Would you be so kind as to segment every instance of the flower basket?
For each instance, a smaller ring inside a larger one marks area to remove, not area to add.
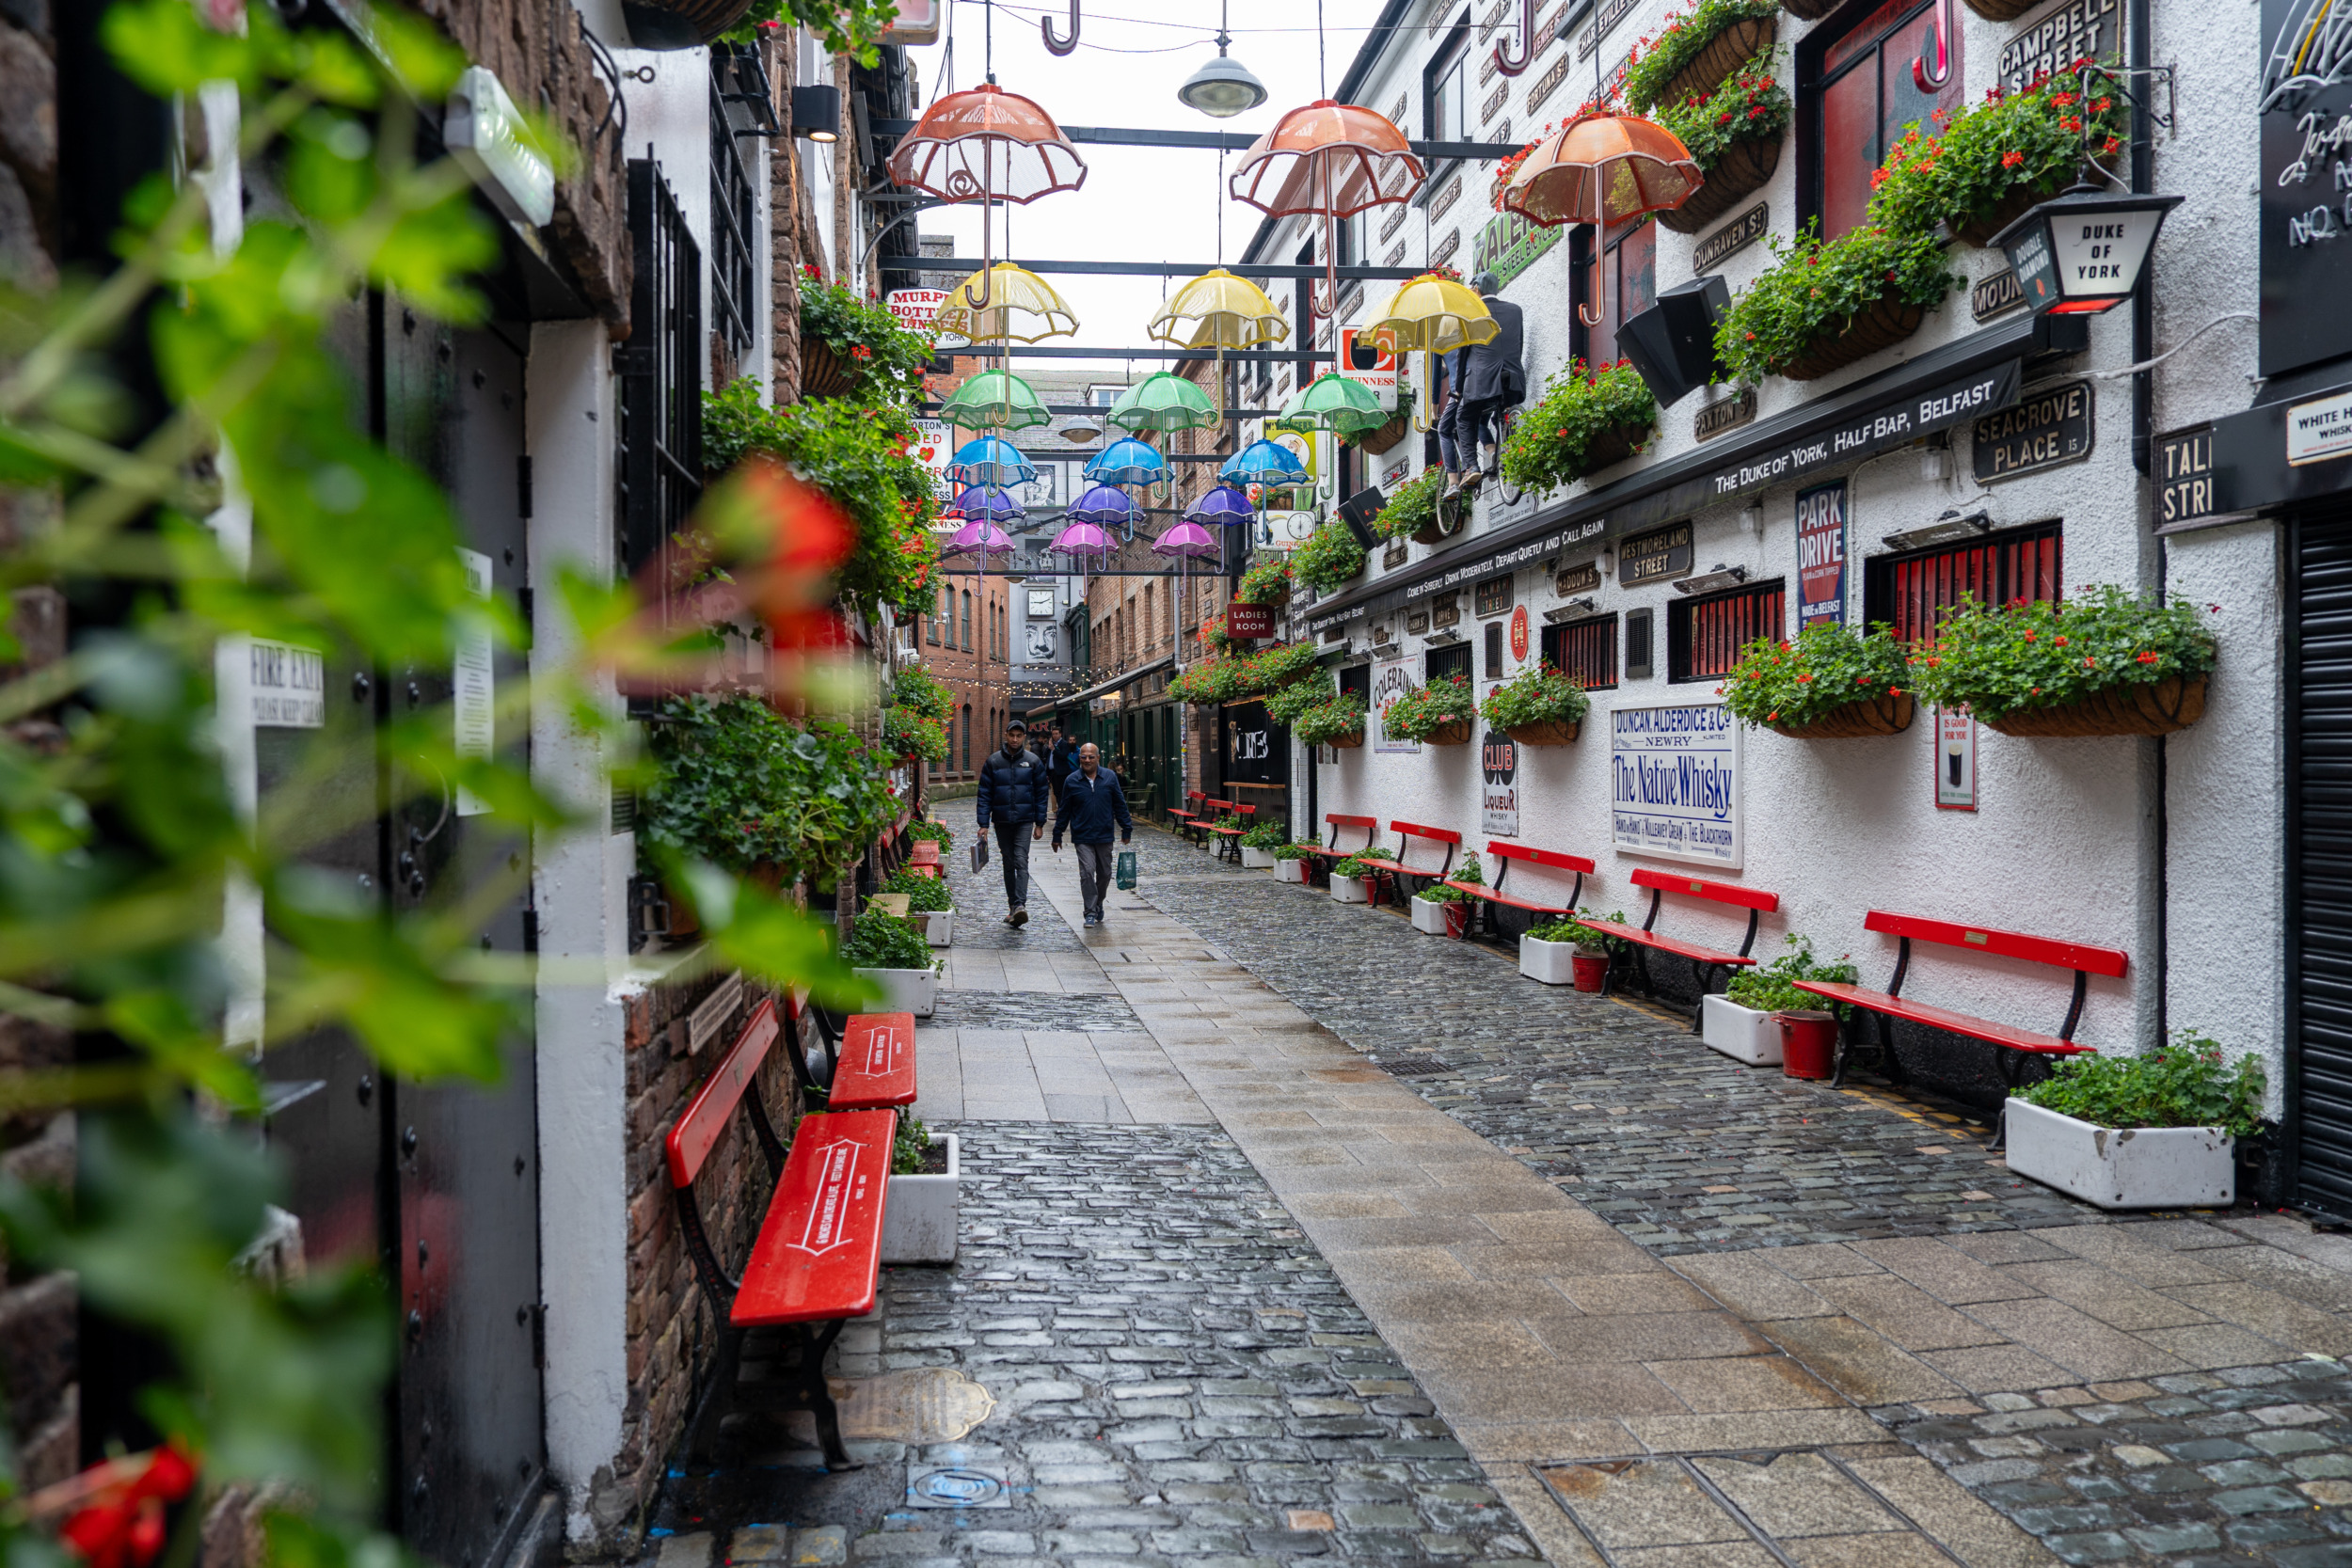
[[[1504,733],[1513,740],[1521,745],[1543,746],[1567,745],[1577,740],[1581,732],[1581,721],[1538,723],[1507,727]]]
[[[1969,8],[1979,16],[1991,21],[2003,22],[2015,20],[2043,2],[2041,0],[1964,0]],[[1796,5],[1788,5],[1788,0],[1784,0],[1784,5],[1800,15],[1820,14],[1798,10]],[[1837,0],[1830,0],[1833,6]]]
[[[1905,341],[1918,330],[1928,311],[1926,307],[1883,294],[1864,310],[1846,319],[1842,327],[1824,330],[1804,352],[1783,366],[1778,373],[1790,380],[1810,380],[1824,376]]]
[[[2049,738],[2165,735],[2184,729],[2202,716],[2210,676],[2200,674],[2185,679],[2175,675],[2152,683],[2128,683],[2104,689],[2074,703],[2013,712],[1987,725],[2008,736]]]
[[[1770,723],[1770,728],[1786,736],[1802,739],[1853,738],[1890,736],[1905,731],[1913,721],[1916,705],[1908,692],[1850,703],[1833,710],[1809,722],[1800,724]]]
[[[1763,187],[1776,173],[1784,137],[1775,135],[1732,143],[1707,171],[1704,183],[1678,208],[1656,214],[1661,225],[1680,234],[1695,234],[1730,212],[1736,204]]]
[[[1467,744],[1471,736],[1471,724],[1467,721],[1458,721],[1440,725],[1424,737],[1424,743],[1437,746],[1454,746]]]
[[[693,48],[707,45],[737,24],[751,8],[749,0],[624,0],[623,16],[633,47],[650,51]]]
[[[1677,103],[1694,95],[1710,94],[1723,80],[1739,70],[1752,56],[1773,42],[1776,36],[1776,21],[1772,16],[1738,20],[1730,24],[1668,81],[1660,97],[1660,103]]]
[[[1325,740],[1321,743],[1335,749],[1360,749],[1364,743],[1364,732],[1359,729],[1348,735]]]
[[[1440,517],[1433,516],[1427,523],[1412,531],[1409,536],[1415,542],[1427,546],[1438,546],[1459,529],[1467,509],[1456,510],[1454,523],[1450,528]]]
[[[1603,429],[1593,436],[1586,447],[1586,469],[1588,473],[1629,460],[1634,453],[1634,448],[1651,433],[1654,424],[1619,423]]]
[[[856,379],[850,366],[821,339],[804,338],[802,342],[802,366],[801,389],[803,397],[835,397],[845,395],[852,389]]]
[[[1360,436],[1358,443],[1362,451],[1372,454],[1383,454],[1394,447],[1405,437],[1409,426],[1409,411],[1402,410],[1383,424]]]
[[[1793,16],[1804,20],[1819,20],[1836,9],[1842,0],[1782,0],[1782,8]]]

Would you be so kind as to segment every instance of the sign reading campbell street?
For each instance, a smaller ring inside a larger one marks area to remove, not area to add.
[[[1722,704],[1692,704],[1647,707],[1618,707],[1612,712],[1613,844],[1621,852],[1701,863],[1730,871],[1743,866],[1740,804],[1740,726]]]

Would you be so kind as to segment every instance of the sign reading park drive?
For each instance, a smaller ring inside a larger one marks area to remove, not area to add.
[[[1740,804],[1740,726],[1722,704],[1690,704],[1645,707],[1617,707],[1610,715],[1613,795],[1613,844],[1620,852],[1701,863],[1724,870],[1738,870],[1743,863]]]
[[[1796,525],[1799,554],[1799,630],[1817,625],[1842,625],[1845,618],[1847,483],[1841,479],[1799,493],[1796,499]]]

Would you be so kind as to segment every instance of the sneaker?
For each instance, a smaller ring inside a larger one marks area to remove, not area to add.
[[[1452,499],[1457,498],[1463,489],[1464,480],[1461,475],[1448,471],[1442,493],[1445,499]]]
[[[1008,918],[1009,924],[1017,927],[1025,924],[1029,916],[1025,906],[1013,910]]]
[[[1009,912],[1002,918],[1002,923],[1011,927],[1019,924],[1014,912]]]

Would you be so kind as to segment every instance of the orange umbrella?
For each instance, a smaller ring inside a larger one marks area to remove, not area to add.
[[[977,200],[984,204],[982,287],[966,303],[975,310],[985,310],[993,303],[990,283],[993,250],[987,214],[995,200],[1025,204],[1044,195],[1081,187],[1088,168],[1051,116],[1032,100],[1005,91],[992,83],[944,96],[935,101],[893,151],[887,165],[894,184],[956,202]]]
[[[1426,177],[1403,131],[1374,109],[1320,99],[1286,114],[1250,147],[1228,185],[1233,198],[1276,216],[1318,215],[1326,219],[1327,277],[1320,295],[1310,301],[1316,315],[1328,315],[1337,308],[1336,250],[1330,231],[1335,222],[1377,205],[1407,203]]]
[[[1581,222],[1604,227],[1653,212],[1677,208],[1701,187],[1705,176],[1679,139],[1657,122],[1638,117],[1603,111],[1577,116],[1534,145],[1524,156],[1502,192],[1502,206],[1545,228]],[[1598,325],[1606,312],[1591,313],[1579,307],[1586,325]]]

